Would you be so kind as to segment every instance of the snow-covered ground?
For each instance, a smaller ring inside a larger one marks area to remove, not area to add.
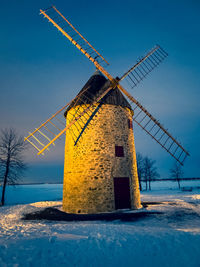
[[[61,201],[55,201],[38,202],[30,204],[4,206],[0,208],[0,266],[77,266],[127,266],[180,267],[200,267],[200,189],[189,192],[183,192],[176,190],[165,190],[148,192],[142,193],[142,202],[152,202],[146,209],[149,211],[161,211],[161,214],[156,214],[130,222],[124,222],[119,220],[110,222],[103,221],[83,222],[21,221],[22,214],[43,209],[48,206],[61,207]],[[154,202],[163,202],[155,204]]]

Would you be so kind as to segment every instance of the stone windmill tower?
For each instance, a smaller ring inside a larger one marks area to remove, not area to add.
[[[71,131],[66,132],[65,153],[64,183],[63,192],[63,209],[70,213],[93,213],[111,211],[122,208],[140,208],[140,202],[136,160],[132,122],[133,112],[129,103],[117,88],[103,98],[101,104],[101,110],[93,117],[92,126],[88,126],[81,140],[75,146],[73,136],[80,134],[75,125],[71,126]],[[84,92],[83,97],[92,94],[95,96],[107,88],[107,79],[97,70],[80,92]],[[67,124],[70,123],[71,119],[76,112],[83,104],[79,101],[68,107],[67,112],[65,113]],[[90,99],[86,98],[84,103],[90,105]]]
[[[155,118],[119,83],[125,78],[132,88],[136,86],[140,82],[157,66],[163,61],[167,54],[161,47],[157,45],[124,74],[120,77],[113,78],[102,65],[108,63],[105,59],[77,30],[53,5],[52,7],[46,10],[40,10],[43,15],[66,37],[94,64],[98,71],[92,76],[77,96],[68,103],[37,128],[25,138],[38,152],[38,156],[48,149],[64,134],[66,134],[65,151],[64,183],[63,190],[63,210],[70,213],[89,213],[108,212],[118,209],[128,208],[135,209],[140,208],[140,201],[135,150],[132,122],[138,125],[169,153],[173,157],[181,164],[189,154]],[[60,117],[65,111],[65,119],[64,123]]]

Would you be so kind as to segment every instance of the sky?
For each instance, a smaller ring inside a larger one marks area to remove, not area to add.
[[[111,64],[107,69],[114,77],[121,75],[135,64],[136,60],[157,44],[161,45],[169,55],[167,59],[133,90],[126,88],[152,115],[156,117],[183,146],[191,155],[186,161],[183,169],[185,177],[200,177],[200,118],[199,92],[200,78],[199,71],[200,63],[200,1],[191,0],[185,1],[128,0],[120,1],[91,1],[31,0],[27,1],[0,0],[0,31],[1,35],[0,54],[0,129],[14,127],[21,135],[25,136],[73,98],[77,94],[93,73],[95,69],[92,63],[83,55],[63,36],[39,14],[40,8],[45,9],[53,4]],[[24,180],[36,182],[62,181],[64,152],[64,139],[57,143],[55,148],[43,157],[37,156],[34,150],[30,149],[26,152],[26,160],[29,166]],[[174,159],[139,128],[134,125],[136,151],[155,160],[161,177],[169,177],[169,169],[174,165]]]

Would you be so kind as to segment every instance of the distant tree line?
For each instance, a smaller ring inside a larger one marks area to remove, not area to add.
[[[157,161],[153,160],[147,156],[143,156],[142,154],[138,152],[136,155],[137,161],[137,166],[139,183],[140,191],[145,190],[151,190],[151,184],[152,180],[154,180],[160,177],[159,173],[157,171],[156,162]],[[180,179],[183,177],[183,173],[182,166],[178,163],[176,161],[170,170],[170,177],[175,179],[176,180],[178,184],[178,188],[180,189]],[[144,186],[145,183],[145,188]]]

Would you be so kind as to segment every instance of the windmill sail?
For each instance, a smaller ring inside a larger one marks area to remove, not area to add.
[[[70,130],[72,126],[78,123],[80,127],[78,132],[81,132],[85,125],[85,124],[96,108],[99,104],[100,100],[113,88],[109,87],[99,96],[94,97],[90,96],[91,104],[87,105],[85,103],[85,94],[83,98],[84,93],[87,88],[80,94],[57,112],[53,115],[45,122],[37,128],[24,139],[24,141],[28,141],[38,152],[38,155],[42,154],[46,149],[48,150],[50,145],[55,145],[55,141],[61,137],[66,131],[66,130]],[[78,100],[81,104],[81,108],[77,112],[70,114],[71,118],[69,124],[66,126],[58,117],[65,108],[69,107],[74,102],[74,106]],[[62,128],[55,122],[56,119],[61,125],[62,123]],[[75,138],[79,138],[76,135]]]
[[[126,78],[127,81],[131,87],[132,88],[134,88],[136,86],[156,67],[166,58],[168,54],[158,45],[155,47],[149,52],[132,67],[120,78],[118,79],[121,81]]]
[[[84,54],[94,63],[96,62],[99,64],[109,65],[109,64],[105,58],[92,46],[72,24],[62,15],[60,11],[57,10],[55,6],[52,6],[52,7],[46,10],[40,10],[40,13],[44,15],[45,19],[46,18],[66,37]]]
[[[63,130],[64,127],[65,129],[65,121],[63,120],[62,111],[68,107],[71,102],[67,103],[67,104],[54,114],[47,120],[43,123],[31,133],[29,131],[29,135],[23,139],[26,141],[30,143],[38,152],[40,152],[42,148],[46,146],[46,143],[50,142],[54,137],[58,135],[59,132]],[[55,145],[55,143],[52,143],[52,145]]]
[[[62,130],[66,127],[66,123],[65,120],[63,116],[63,111],[67,109],[70,105],[75,104],[79,101],[81,101],[82,96],[88,88],[84,88],[86,89],[80,94],[73,99],[60,109],[48,119],[38,127],[31,133],[26,137],[25,136],[24,141],[26,141],[30,143],[36,150],[40,152],[42,148],[44,148],[48,142],[49,142],[54,138],[62,131],[63,131],[64,134],[66,132]],[[54,143],[51,144],[55,145]]]
[[[134,112],[133,120],[148,134],[163,148],[182,165],[184,161],[189,154],[175,138],[156,120],[138,101],[133,97],[119,84],[118,87],[128,98]]]

